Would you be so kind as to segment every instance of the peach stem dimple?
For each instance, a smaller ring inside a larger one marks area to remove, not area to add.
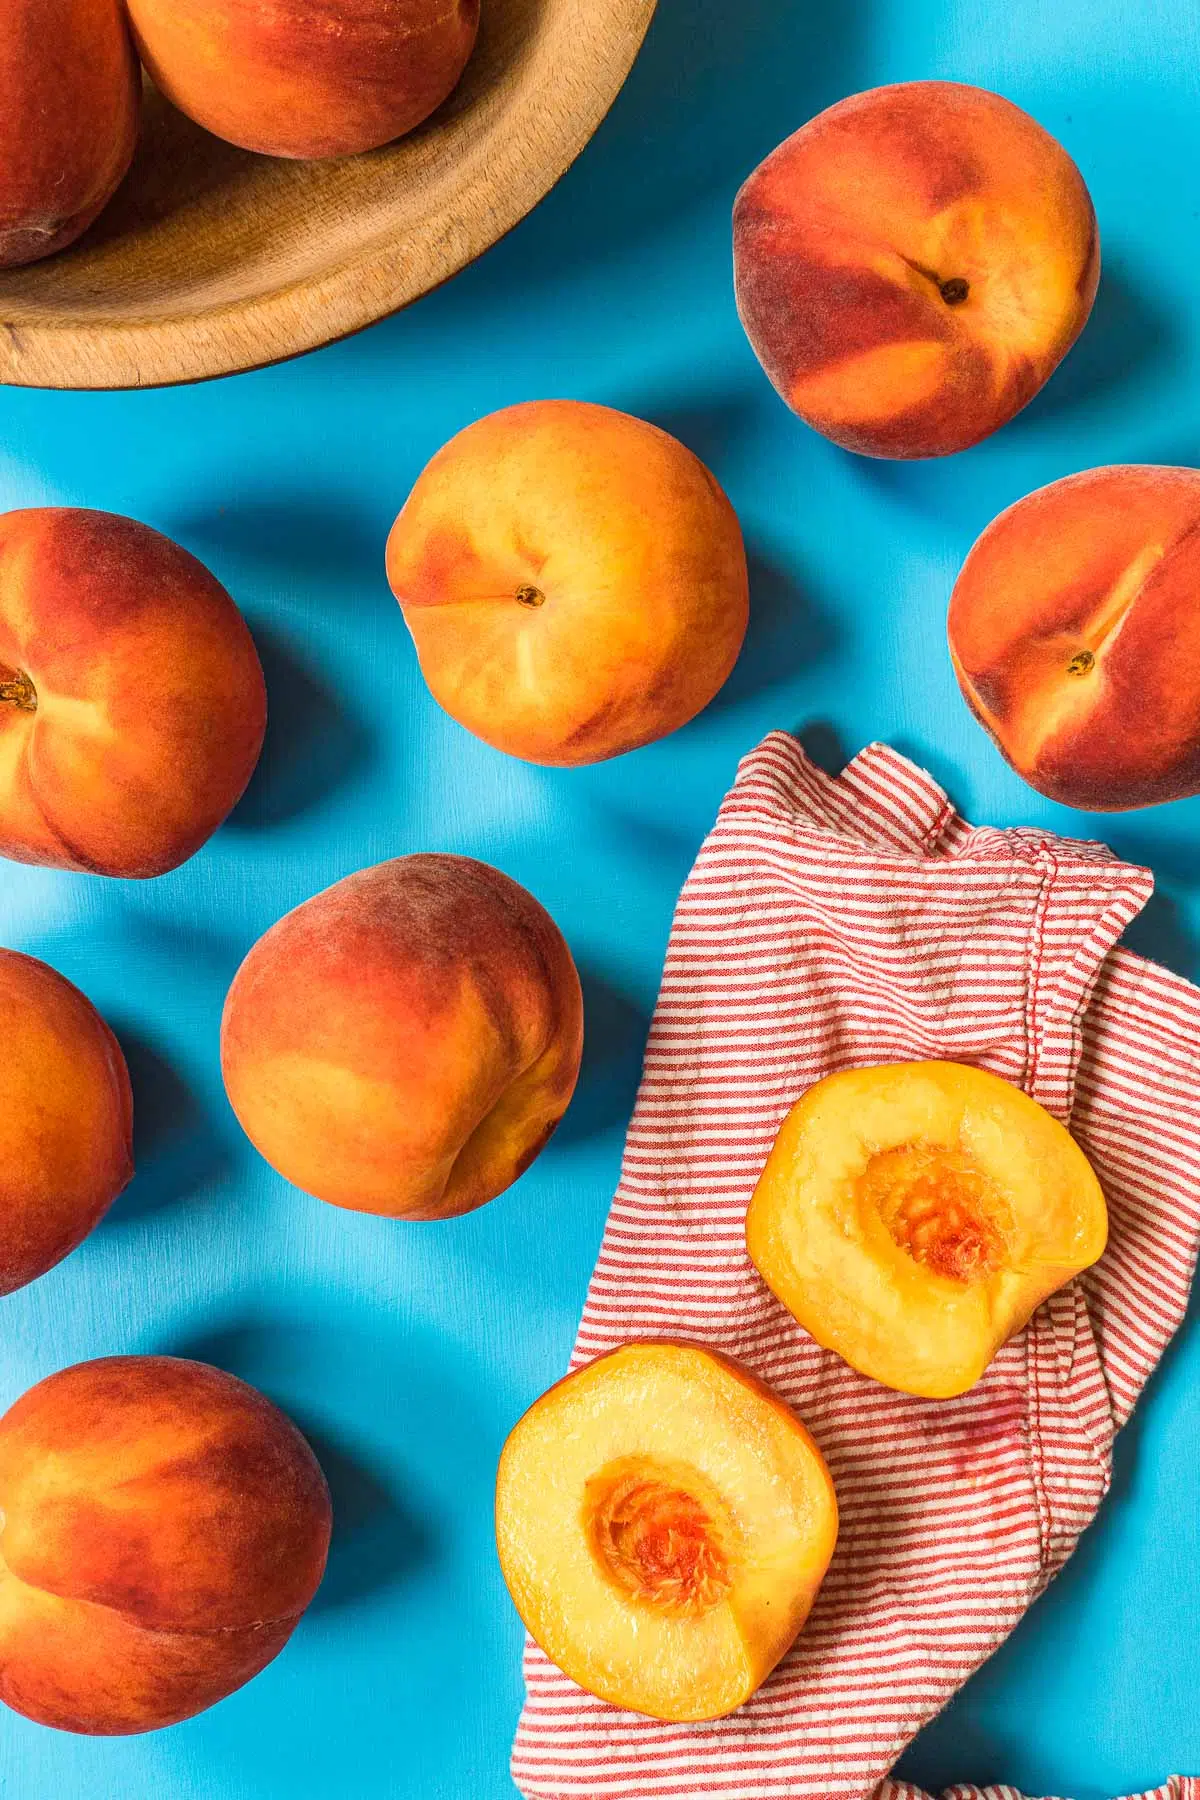
[[[0,703],[12,704],[20,710],[34,712],[37,708],[37,694],[32,680],[23,671],[15,671],[11,673],[0,671]]]
[[[515,595],[518,604],[530,608],[539,607],[545,603],[546,596],[542,590],[533,584],[525,584],[518,588]]]

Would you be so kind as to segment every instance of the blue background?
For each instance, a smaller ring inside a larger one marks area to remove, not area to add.
[[[107,1220],[61,1268],[2,1304],[2,1404],[56,1367],[105,1352],[170,1351],[211,1359],[265,1388],[312,1434],[332,1484],[338,1520],[327,1583],[285,1654],[246,1690],[194,1721],[149,1738],[88,1742],[0,1715],[0,1794],[59,1800],[508,1800],[507,1749],[520,1701],[520,1631],[493,1560],[489,1492],[507,1427],[564,1365],[603,1226],[676,893],[741,754],[772,726],[811,726],[828,759],[881,735],[927,764],[974,819],[1096,833],[1156,870],[1160,893],[1131,936],[1180,972],[1200,976],[1199,801],[1096,822],[1043,802],[1008,772],[959,701],[944,646],[945,603],[961,558],[997,510],[1042,482],[1109,460],[1196,461],[1200,426],[1200,26],[1191,0],[663,0],[641,61],[593,146],[539,211],[460,279],[395,320],[297,363],[192,389],[122,395],[0,394],[0,506],[71,502],[130,513],[176,536],[210,564],[246,610],[263,652],[274,710],[263,765],[238,813],[189,865],[150,885],[2,867],[0,941],[45,956],[84,988],[119,1030],[136,1086],[139,1175]],[[885,81],[933,75],[983,83],[1030,109],[1075,155],[1096,198],[1107,261],[1093,320],[1068,362],[1026,414],[974,452],[908,467],[846,456],[793,420],[766,383],[739,329],[730,289],[729,205],[743,176],[783,136],[837,97]],[[589,1035],[582,1088],[558,1137],[518,1186],[472,1219],[417,1229],[337,1212],[288,1188],[244,1142],[223,1098],[215,1050],[223,992],[252,940],[283,911],[354,868],[419,847],[466,851],[494,861],[540,896],[564,928],[585,978]],[[469,420],[510,402],[550,394],[610,402],[669,427],[710,463],[740,509],[753,559],[753,618],[743,662],[709,712],[669,741],[592,770],[546,772],[494,754],[441,715],[427,696],[381,565],[386,531],[426,458]],[[1200,1589],[1200,1341],[1186,1327],[1119,1446],[1114,1492],[1063,1578],[901,1765],[924,1783],[997,1779],[1080,1800],[1127,1793],[1200,1766],[1195,1613]]]

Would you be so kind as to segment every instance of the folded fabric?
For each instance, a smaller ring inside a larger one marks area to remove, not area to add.
[[[528,1800],[769,1800],[917,1799],[916,1790],[884,1779],[909,1740],[1009,1633],[1073,1548],[1109,1485],[1112,1440],[1184,1313],[1200,1235],[1200,990],[1114,944],[1152,892],[1152,878],[1104,849],[1031,831],[969,828],[929,776],[883,745],[869,747],[835,780],[818,771],[791,737],[775,732],[744,761],[679,900],[620,1178],[571,1366],[639,1337],[668,1335],[704,1342],[744,1361],[786,1397],[818,1438],[839,1490],[840,1544],[815,1609],[795,1648],[747,1706],[714,1724],[670,1725],[618,1710],[580,1691],[531,1644],[512,1774]],[[1050,1299],[967,1395],[925,1402],[876,1385],[815,1344],[765,1288],[744,1252],[744,1212],[784,1114],[812,1082],[843,1068],[925,1057],[976,1063],[1019,1085],[1070,1127],[1098,1172],[1110,1206],[1111,1244],[1097,1268]],[[1200,1800],[1187,1781],[1162,1791],[1163,1800]]]

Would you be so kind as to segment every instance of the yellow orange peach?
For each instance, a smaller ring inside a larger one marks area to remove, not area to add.
[[[684,445],[651,424],[608,408],[568,400],[517,405],[470,425],[439,452],[421,475],[391,533],[386,563],[431,692],[452,717],[490,745],[534,763],[571,766],[612,757],[666,735],[696,715],[723,685],[738,655],[748,622],[748,583],[744,545],[735,512],[714,477]]]

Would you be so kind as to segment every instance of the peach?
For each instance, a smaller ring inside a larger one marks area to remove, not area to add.
[[[748,1252],[770,1289],[814,1339],[864,1374],[897,1390],[934,1399],[955,1396],[974,1386],[1002,1345],[1022,1328],[1042,1301],[1099,1258],[1107,1242],[1105,1197],[1088,1162],[1065,1128],[1022,1091],[993,1074],[963,1064],[928,1062],[861,1068],[827,1077],[803,1094],[783,1123],[747,1211]]]
[[[581,1687],[615,1705],[672,1722],[722,1717],[747,1701],[789,1649],[807,1618],[835,1547],[838,1511],[832,1481],[817,1445],[786,1403],[745,1368],[712,1350],[684,1342],[646,1341],[627,1344],[570,1375],[542,1396],[515,1426],[501,1454],[496,1491],[497,1544],[504,1578],[528,1631],[554,1663]]]
[[[0,13],[0,267],[25,264],[49,255],[71,244],[99,214],[127,172],[136,145],[141,79],[121,0],[5,0]]]
[[[132,1100],[126,1063],[115,1037],[85,995],[43,961],[0,948],[0,1018],[4,1020],[5,1052],[0,1061],[0,1294],[10,1293],[48,1271],[84,1239],[132,1177]]]
[[[140,55],[157,86],[180,110],[220,137],[250,150],[288,158],[340,157],[378,147],[415,128],[444,101],[456,85],[473,49],[479,25],[479,0],[306,0],[305,5],[267,5],[255,0],[127,0]]]
[[[1016,771],[1040,793],[1080,809],[1111,812],[1200,793],[1200,507],[1200,472],[1189,468],[1117,465],[1065,478],[1018,501],[986,528],[966,559],[950,600],[949,637],[954,667],[967,702]]]
[[[422,853],[389,861],[346,878],[289,913],[260,939],[239,969],[226,1000],[220,1049],[228,1097],[247,1135],[275,1169],[298,1187],[343,1208],[410,1219],[440,1219],[476,1209],[508,1187],[543,1149],[571,1098],[582,1053],[582,1000],[573,960],[555,923],[531,895],[496,869],[467,857]]]
[[[815,118],[775,150],[750,176],[735,202],[734,231],[737,306],[753,348],[782,398],[810,425],[846,449],[877,457],[910,458],[950,454],[973,445],[1010,420],[1042,387],[1087,322],[1099,276],[1099,246],[1093,207],[1082,177],[1062,146],[1028,115],[995,93],[943,80],[885,86],[843,100]]]
[[[237,802],[255,766],[265,730],[265,688],[253,641],[232,599],[202,564],[170,540],[132,519],[73,508],[39,508],[0,514],[0,853],[18,861],[127,877],[153,877],[176,867],[202,845]]]
[[[0,1420],[0,1699],[32,1720],[64,1730],[105,1735],[150,1731],[191,1716],[243,1685],[281,1650],[312,1598],[324,1571],[331,1530],[330,1500],[323,1475],[306,1441],[282,1412],[246,1383],[203,1363],[160,1356],[118,1356],[79,1364],[52,1375],[26,1392]]]
[[[390,535],[387,573],[412,635],[433,698],[457,721],[493,747],[538,764],[573,765],[613,757],[675,731],[708,704],[732,670],[745,635],[749,581],[741,532],[731,505],[706,467],[678,441],[648,423],[603,406],[552,400],[511,407],[467,427],[437,454],[418,480]]]

